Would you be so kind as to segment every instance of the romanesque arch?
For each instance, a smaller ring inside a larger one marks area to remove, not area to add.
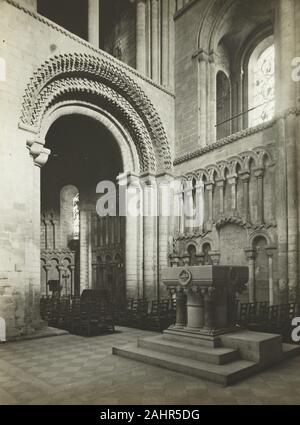
[[[166,134],[161,121],[151,102],[143,91],[130,77],[126,75],[114,65],[104,59],[85,54],[71,53],[52,57],[35,71],[27,87],[23,100],[21,115],[18,126],[39,135],[43,119],[51,107],[56,104],[73,100],[85,101],[92,105],[102,107],[116,118],[127,130],[135,144],[141,164],[140,168],[142,172],[154,172],[170,170],[172,168],[171,153]]]

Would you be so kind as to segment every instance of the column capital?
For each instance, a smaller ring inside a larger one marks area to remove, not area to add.
[[[246,250],[245,248],[245,253],[249,261],[250,260],[255,260],[256,256],[256,251],[252,248],[247,248]]]
[[[65,266],[61,265],[58,265],[57,268],[59,271],[66,271],[67,270]]]
[[[139,177],[137,174],[130,172],[124,172],[126,173],[122,173],[117,176],[117,181],[119,186],[124,186],[128,187],[130,184],[134,184],[139,183]]]
[[[232,185],[236,185],[237,181],[237,176],[238,175],[234,174],[229,176],[228,177],[227,179],[229,184]]]
[[[217,179],[216,182],[216,186],[219,188],[224,188],[225,184],[225,179],[221,178],[222,179]]]
[[[209,182],[205,183],[205,186],[206,190],[210,191],[214,191],[213,190],[215,186],[215,183],[213,182]]]
[[[254,174],[257,179],[262,179],[264,176],[264,168],[260,167],[255,169],[254,170]]]
[[[273,257],[277,248],[278,247],[270,245],[266,247],[265,250],[266,253],[268,257]]]
[[[209,61],[209,57],[210,57],[209,53],[204,50],[205,49],[200,48],[197,52],[194,53],[192,57],[193,59],[197,58],[198,62],[204,62],[208,63]]]
[[[33,159],[35,165],[41,168],[47,163],[49,155],[50,155],[51,151],[48,149],[44,147],[44,142],[36,140],[28,140],[26,144]]]
[[[185,266],[188,266],[190,262],[190,257],[189,253],[185,252],[182,257],[181,257]]]
[[[239,177],[241,178],[242,182],[246,183],[249,182],[250,178],[250,172],[248,171],[244,171],[239,173]]]
[[[220,263],[220,259],[221,255],[220,252],[215,251],[211,251],[210,254],[210,256],[212,260],[214,265],[219,265]]]

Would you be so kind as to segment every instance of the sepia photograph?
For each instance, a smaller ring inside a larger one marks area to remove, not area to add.
[[[0,0],[0,412],[5,407],[16,413],[21,406],[79,406],[93,413],[84,423],[111,421],[130,423],[149,420],[200,421],[202,406],[237,405],[300,405],[300,0]],[[65,411],[76,419],[76,410]]]

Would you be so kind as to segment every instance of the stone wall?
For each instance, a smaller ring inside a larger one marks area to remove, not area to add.
[[[136,66],[136,21],[135,4],[127,0],[119,0],[115,1],[105,0],[101,4],[101,15],[100,28],[101,32],[100,37],[100,46],[102,49],[118,59],[135,68]]]
[[[39,310],[40,275],[40,167],[45,163],[48,152],[38,152],[34,150],[39,144],[33,145],[35,135],[18,127],[24,94],[27,86],[35,71],[48,59],[64,53],[87,54],[96,56],[99,60],[103,59],[111,61],[113,65],[131,78],[145,93],[150,98],[162,121],[170,144],[174,142],[174,99],[172,95],[139,74],[133,69],[92,47],[87,43],[30,11],[17,7],[17,3],[10,1],[1,1],[0,6],[1,36],[0,57],[4,58],[6,65],[6,81],[0,81],[0,108],[1,124],[0,128],[1,178],[0,196],[2,200],[0,208],[1,221],[0,226],[0,250],[1,264],[0,285],[4,294],[0,301],[0,313],[8,322],[8,337],[28,332],[40,327]],[[11,297],[8,308],[5,296]],[[7,317],[7,307],[10,313]]]

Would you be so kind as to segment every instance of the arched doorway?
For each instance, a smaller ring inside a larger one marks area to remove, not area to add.
[[[37,69],[30,81],[24,94],[23,106],[18,126],[23,132],[33,167],[29,170],[31,181],[31,192],[33,206],[30,214],[34,226],[32,230],[33,249],[30,264],[34,270],[41,270],[41,231],[39,223],[41,215],[40,195],[41,191],[41,182],[40,169],[46,165],[51,153],[46,142],[47,136],[55,122],[62,117],[80,115],[92,118],[102,124],[109,135],[109,140],[115,142],[121,159],[124,172],[119,178],[123,185],[133,182],[141,176],[145,179],[166,175],[172,170],[172,159],[170,145],[160,117],[148,96],[130,73],[120,69],[108,59],[80,53],[70,53],[51,57]],[[145,296],[146,290],[155,297],[159,292],[159,260],[163,266],[168,263],[163,247],[168,245],[168,231],[160,231],[158,235],[155,230],[160,226],[163,230],[168,228],[154,219],[148,226],[143,218],[126,217],[125,236],[125,254],[122,261],[125,276],[126,294],[128,298]],[[82,289],[81,282],[94,282],[98,280],[97,253],[85,250],[85,256],[80,255],[80,289]],[[40,280],[41,275],[35,272],[36,295],[34,310],[39,311]],[[71,274],[70,279],[75,279],[76,271],[69,257],[65,259]],[[80,218],[81,227],[88,224],[88,213],[81,211]],[[147,236],[143,237],[143,232],[150,232],[157,237],[157,244],[152,242]],[[56,231],[57,221],[54,213],[51,217],[52,234]],[[79,244],[85,241],[81,231]],[[78,187],[81,203],[83,198],[80,194],[82,188]],[[76,185],[74,181],[68,180],[67,184]],[[65,275],[64,270],[59,268],[58,272]],[[49,271],[44,268],[44,276]],[[89,132],[84,135],[84,142]],[[89,265],[84,268],[83,263]]]
[[[97,119],[80,114],[62,115],[52,123],[47,133],[45,147],[51,151],[48,161],[41,173],[41,209],[43,218],[51,216],[54,227],[51,232],[44,230],[44,223],[42,227],[42,254],[43,268],[48,270],[48,275],[44,279],[56,273],[62,294],[69,295],[79,295],[83,289],[105,289],[112,300],[116,295],[116,285],[125,297],[125,279],[121,282],[114,270],[114,264],[112,260],[117,254],[123,258],[125,254],[125,217],[97,217],[96,206],[99,196],[96,192],[96,187],[100,181],[110,181],[117,184],[117,176],[124,171],[121,149],[113,136]],[[101,267],[103,257],[111,259],[102,272]],[[49,286],[42,281],[42,286],[49,293]]]

